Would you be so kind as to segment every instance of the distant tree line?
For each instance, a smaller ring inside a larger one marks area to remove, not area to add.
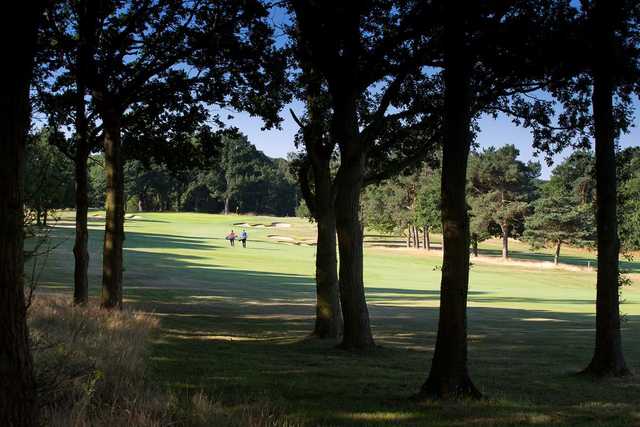
[[[586,248],[596,248],[594,154],[587,150],[575,151],[553,169],[549,180],[544,181],[539,178],[540,164],[533,162],[525,163],[517,159],[519,152],[512,144],[497,149],[492,147],[470,154],[468,169],[468,203],[470,219],[470,239],[472,255],[478,256],[478,243],[491,237],[499,237],[502,241],[502,257],[509,258],[509,238],[518,238],[530,244],[533,248],[550,247],[554,249],[554,262],[559,263],[562,245]],[[415,171],[368,187],[362,196],[362,211],[363,223],[372,230],[405,235],[407,247],[431,249],[429,233],[440,228],[440,167],[425,166]],[[640,250],[640,214],[638,202],[640,195],[640,147],[630,147],[618,152],[618,169],[621,175],[618,197],[618,220],[622,249],[627,252]]]
[[[299,197],[296,180],[290,173],[289,161],[282,159],[272,159],[257,149],[242,135],[223,137],[219,149],[219,167],[213,168],[195,167],[173,170],[167,164],[146,160],[131,159],[125,161],[123,170],[124,180],[125,210],[129,212],[146,211],[177,211],[223,213],[252,213],[281,216],[294,216]],[[55,138],[65,138],[45,127],[28,138],[26,154],[26,172],[30,178],[27,182],[25,204],[33,213],[38,224],[47,222],[48,213],[55,209],[74,208],[73,164],[55,145]],[[88,176],[88,205],[93,208],[105,209],[106,183],[103,154],[96,153],[89,157]]]

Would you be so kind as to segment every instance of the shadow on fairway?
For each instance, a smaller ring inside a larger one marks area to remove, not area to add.
[[[128,232],[126,243],[126,304],[158,314],[162,328],[151,349],[150,365],[154,378],[183,396],[202,390],[225,406],[263,398],[310,425],[384,426],[389,425],[518,425],[527,424],[550,425],[584,424],[629,425],[639,422],[640,384],[637,378],[599,382],[568,375],[587,365],[593,348],[594,316],[544,310],[471,307],[468,312],[470,372],[477,386],[490,398],[486,401],[453,403],[412,403],[407,399],[419,390],[430,366],[437,331],[439,291],[376,287],[366,287],[373,329],[379,348],[369,355],[356,355],[335,349],[336,342],[307,339],[314,322],[315,285],[312,276],[230,268],[213,264],[204,254],[220,250],[224,240]],[[504,297],[487,292],[469,292],[470,302],[549,304],[594,304],[589,300]],[[627,360],[633,370],[640,371],[640,316],[627,316],[623,333]],[[60,251],[69,251],[71,242],[62,245]],[[95,251],[100,242],[92,242]]]

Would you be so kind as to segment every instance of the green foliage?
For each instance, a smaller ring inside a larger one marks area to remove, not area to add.
[[[425,175],[421,178],[419,185],[416,199],[415,214],[416,224],[427,227],[433,231],[438,231],[441,227],[441,179],[439,171],[428,170]]]
[[[526,219],[526,228],[523,237],[534,247],[544,247],[550,244],[560,245],[565,244],[580,247],[591,246],[595,237],[595,228],[593,210],[591,205],[586,203],[580,203],[579,196],[567,192],[558,178],[554,177],[541,188],[541,197],[533,203],[534,213]]]
[[[512,144],[499,148],[490,147],[479,153],[473,153],[469,159],[469,188],[471,212],[473,227],[479,237],[488,233],[494,234],[491,226],[496,225],[500,228],[501,234],[514,235],[522,231],[523,218],[529,208],[529,204],[535,195],[535,180],[540,172],[540,165],[536,162],[525,163],[517,159],[519,152]]]
[[[25,205],[30,209],[38,213],[44,213],[56,209],[66,208],[74,206],[73,165],[56,147],[51,144],[51,139],[55,136],[46,128],[28,138],[26,149],[25,176]]]
[[[620,153],[618,157],[618,175],[619,179],[618,194],[618,209],[619,231],[620,238],[623,251],[631,251],[640,250],[640,148],[636,147],[630,147]]]

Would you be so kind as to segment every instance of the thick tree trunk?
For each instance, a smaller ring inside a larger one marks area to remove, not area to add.
[[[414,224],[414,226],[411,226],[412,235],[413,239],[413,243],[415,248],[419,248],[420,246],[417,228]]]
[[[332,203],[329,210],[318,214],[317,221],[318,231],[316,253],[316,317],[313,335],[319,338],[338,338],[342,328],[342,318],[340,310],[340,301],[337,266],[336,231],[336,222]]]
[[[559,239],[556,243],[556,245],[554,255],[554,264],[557,265],[559,264],[560,253],[561,247],[561,243],[562,243]]]
[[[73,251],[75,259],[74,274],[74,304],[86,304],[88,300],[88,267],[89,263],[88,240],[88,168],[87,164],[89,155],[88,132],[85,114],[84,89],[79,84],[78,91],[80,95],[76,109],[76,151],[74,160],[75,174],[75,200],[76,204],[75,233],[75,241]]]
[[[11,66],[6,68],[1,97],[0,130],[0,341],[0,426],[37,426],[37,412],[36,395],[26,319],[26,308],[24,290],[24,216],[23,207],[24,185],[25,140],[29,125],[30,110],[29,95],[37,22],[42,3],[16,5],[11,17],[13,24],[13,40],[6,40],[6,57],[11,59]]]
[[[442,272],[440,309],[437,339],[430,373],[420,392],[420,397],[437,398],[479,397],[480,393],[470,379],[467,366],[467,319],[466,315],[469,269],[469,221],[465,194],[467,163],[471,140],[470,129],[471,123],[470,74],[471,60],[466,53],[462,18],[447,4],[447,17],[445,33],[445,123],[443,148],[441,193],[442,199],[442,219],[444,248]]]
[[[339,270],[339,279],[344,325],[344,332],[341,347],[347,349],[369,350],[375,346],[370,326],[369,315],[365,297],[363,277],[363,230],[359,219],[360,199],[364,169],[364,156],[360,155],[356,158],[343,158],[340,170],[340,184],[337,192],[335,206],[339,253],[340,257]]]
[[[596,316],[596,340],[593,358],[584,372],[599,376],[611,375],[620,376],[630,374],[623,355],[620,325],[619,300],[619,244],[616,207],[617,201],[615,144],[614,135],[613,101],[614,84],[611,69],[613,46],[613,30],[612,23],[616,2],[597,0],[593,12],[594,21],[595,61],[593,72],[593,93],[592,97],[593,109],[596,166],[597,243],[598,253]]]
[[[48,216],[48,211],[49,210],[45,209],[43,211],[43,218],[42,223],[43,227],[47,228]]]
[[[407,248],[411,248],[412,242],[411,229],[410,225],[407,229],[407,235],[406,246]]]
[[[108,110],[103,114],[104,132],[105,168],[107,185],[106,204],[106,217],[103,256],[103,275],[102,284],[101,307],[109,309],[114,308],[122,308],[123,247],[124,237],[124,202],[123,163],[121,151],[121,130],[120,117],[117,111]]]
[[[506,223],[501,225],[502,235],[502,258],[504,259],[508,259],[509,257],[509,227]]]
[[[42,224],[42,220],[41,222],[42,215],[42,213],[41,209],[37,208],[36,211],[36,224],[39,228]]]
[[[472,242],[472,249],[474,257],[478,257],[478,243],[477,239],[473,239]]]
[[[228,215],[230,211],[230,199],[227,195],[224,200],[224,215]]]

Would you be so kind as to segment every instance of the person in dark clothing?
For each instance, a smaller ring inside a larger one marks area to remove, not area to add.
[[[241,234],[239,239],[242,243],[243,248],[246,248],[246,243],[248,236],[247,232],[244,229]]]

